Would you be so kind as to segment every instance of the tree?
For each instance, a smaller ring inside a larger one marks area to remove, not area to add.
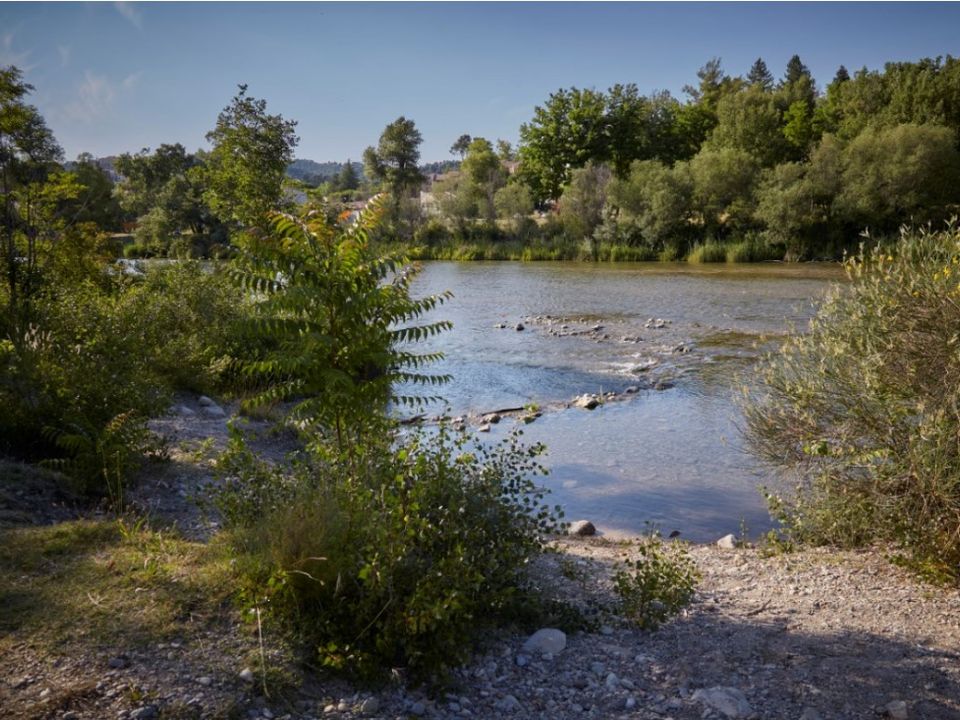
[[[293,159],[293,153],[299,139],[295,133],[296,122],[284,119],[281,115],[268,115],[266,101],[247,96],[247,85],[239,85],[239,90],[230,103],[218,116],[215,128],[205,136],[214,145],[207,159],[204,177],[206,186],[202,197],[220,219],[237,227],[262,226],[266,221],[267,213],[279,206],[286,169]]]
[[[359,179],[351,161],[349,158],[341,170],[338,177],[337,183],[339,190],[356,190],[359,186]]]
[[[499,138],[496,143],[497,153],[498,157],[504,162],[514,161],[516,158],[516,154],[510,142]]]
[[[493,221],[495,217],[494,197],[496,192],[505,183],[505,174],[500,160],[495,153],[490,142],[483,138],[475,138],[470,144],[461,167],[478,197],[483,208],[483,215],[488,221]]]
[[[532,198],[527,187],[519,183],[512,182],[497,190],[494,197],[494,204],[497,216],[506,220],[513,224],[515,230],[520,221],[530,215],[534,208]]]
[[[907,221],[922,222],[944,219],[950,215],[952,205],[960,202],[960,154],[956,147],[956,137],[950,129],[940,126],[904,124],[891,128],[867,128],[846,147],[843,153],[842,190],[837,199],[838,210],[859,225],[882,231],[893,231]]]
[[[691,228],[690,219],[693,187],[687,163],[678,163],[672,168],[657,160],[635,161],[627,178],[614,180],[609,187],[609,203],[619,209],[619,224],[636,227],[645,245],[659,252],[668,247],[675,248],[677,256],[683,253]]]
[[[727,147],[719,148],[706,146],[690,162],[690,169],[693,181],[693,207],[699,211],[704,232],[707,237],[715,237],[733,228],[742,229],[750,224],[752,217],[753,186],[757,177],[757,162],[750,154],[740,149]]]
[[[606,159],[608,147],[605,123],[606,100],[603,94],[596,91],[572,88],[568,90],[562,89],[550,95],[544,106],[535,106],[533,120],[520,126],[521,143],[518,156],[520,162],[519,175],[528,186],[537,203],[559,198],[573,171],[591,161],[599,162]]]
[[[848,71],[844,65],[840,65],[835,75],[833,82],[836,83],[842,83],[850,80],[850,76]]]
[[[372,430],[380,430],[388,400],[411,405],[426,399],[417,396],[392,394],[396,383],[425,387],[440,385],[449,378],[422,372],[424,364],[441,357],[435,353],[415,353],[407,344],[431,336],[452,326],[446,321],[419,322],[419,318],[445,300],[447,294],[413,299],[409,292],[414,272],[405,272],[398,258],[377,256],[367,241],[382,217],[382,206],[375,201],[366,208],[357,222],[346,226],[330,222],[321,212],[301,218],[273,212],[264,237],[251,237],[236,259],[233,274],[240,286],[262,298],[255,307],[254,329],[270,351],[250,367],[267,385],[256,401],[297,400],[290,414],[305,431],[334,439],[339,450],[346,451]]]
[[[416,128],[414,121],[401,116],[392,123],[388,124],[381,134],[377,148],[369,147],[364,152],[364,167],[368,177],[385,183],[393,199],[394,209],[398,210],[403,199],[412,195],[424,181],[418,166],[420,155],[419,147],[422,142],[422,135]]]
[[[816,95],[816,87],[809,70],[802,62],[798,55],[793,55],[788,62],[784,77],[778,87],[778,91],[784,109],[799,101],[804,102],[807,106],[808,110],[812,114],[815,105]]]
[[[773,77],[762,58],[757,58],[748,74],[747,79],[749,85],[754,86],[758,86],[766,92],[772,90],[774,83]]]
[[[572,174],[571,180],[560,201],[560,215],[567,233],[576,240],[589,240],[593,257],[597,258],[599,249],[595,231],[603,221],[603,212],[607,199],[607,188],[613,176],[609,167],[588,162],[584,167],[577,170]]]
[[[771,166],[784,159],[787,152],[787,145],[781,129],[781,114],[772,95],[763,91],[759,85],[752,85],[741,91],[725,95],[719,102],[717,109],[718,122],[709,142],[716,147],[738,149],[746,152],[763,166]]]
[[[94,224],[102,231],[120,231],[123,220],[124,213],[114,192],[114,183],[88,153],[84,153],[79,156],[73,166],[72,171],[81,187],[79,194],[70,209],[73,222]]]
[[[0,69],[0,195],[3,201],[0,210],[0,244],[2,248],[5,285],[0,307],[0,318],[7,327],[0,327],[0,332],[17,339],[23,334],[29,321],[29,302],[37,284],[36,273],[42,228],[39,223],[48,217],[46,213],[36,213],[39,205],[58,200],[44,187],[48,177],[62,158],[62,151],[36,108],[26,103],[26,97],[34,88],[23,81],[21,71],[13,66]],[[61,194],[63,198],[76,195],[73,188]]]
[[[621,85],[617,84],[610,88],[606,96],[604,115],[607,149],[597,160],[606,158],[610,160],[618,177],[624,177],[629,171],[631,165],[635,160],[647,158],[651,152],[650,134],[648,124],[652,118],[650,101],[640,95],[635,84]]]
[[[454,155],[459,155],[462,161],[465,156],[471,143],[472,139],[469,134],[463,134],[453,143],[450,149],[450,153]]]

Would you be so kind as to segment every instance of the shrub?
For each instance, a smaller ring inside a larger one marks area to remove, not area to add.
[[[620,599],[622,614],[643,629],[653,630],[678,612],[692,600],[699,575],[695,564],[680,543],[666,544],[657,534],[640,540],[637,547],[640,557],[636,560],[624,560],[624,568],[617,571],[614,576],[614,588]]]
[[[894,247],[863,250],[845,264],[850,286],[836,289],[822,305],[807,334],[794,337],[758,367],[760,382],[745,393],[746,435],[754,452],[775,466],[796,471],[800,480],[792,493],[770,495],[771,504],[790,540],[853,546],[875,541],[895,541],[914,566],[946,578],[960,575],[960,379],[960,354],[957,349],[960,320],[960,233],[952,225],[944,232],[904,231]]]
[[[750,263],[781,259],[783,255],[783,250],[765,243],[755,235],[749,235],[747,238],[738,242],[728,245],[726,253],[726,261],[732,263]]]
[[[454,438],[442,427],[434,436],[415,435],[393,451],[383,442],[370,444],[365,451],[299,465],[280,483],[266,466],[257,464],[248,456],[224,463],[235,475],[217,494],[240,558],[237,565],[248,601],[266,607],[298,632],[326,666],[369,674],[391,667],[406,666],[415,679],[425,680],[465,657],[479,631],[523,606],[524,568],[532,555],[540,550],[543,534],[557,529],[557,516],[542,504],[543,493],[533,480],[543,470],[536,460],[543,446],[522,447],[516,434],[497,447],[469,445],[463,436]]]

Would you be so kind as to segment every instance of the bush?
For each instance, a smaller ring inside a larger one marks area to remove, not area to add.
[[[746,393],[747,437],[755,453],[778,467],[798,472],[800,480],[794,491],[783,496],[770,494],[771,503],[789,540],[855,546],[875,541],[895,541],[913,566],[941,577],[960,577],[960,355],[957,350],[960,321],[960,233],[952,225],[944,232],[904,231],[894,247],[864,250],[845,264],[851,285],[836,289],[823,304],[807,334],[794,337],[758,367],[760,382]]]
[[[639,560],[624,560],[625,569],[618,570],[614,576],[614,588],[620,599],[622,614],[643,629],[653,630],[668,619],[676,614],[692,600],[699,575],[694,562],[680,543],[665,544],[657,534],[640,540],[638,546]]]
[[[750,235],[744,240],[728,245],[726,253],[726,262],[735,263],[749,263],[783,259],[783,250],[767,244],[755,235]]]
[[[544,472],[536,460],[543,446],[522,447],[516,434],[495,448],[473,445],[441,428],[434,436],[416,435],[392,451],[383,442],[335,460],[315,460],[291,470],[281,483],[270,470],[236,447],[234,460],[226,459],[224,465],[234,475],[216,496],[240,556],[237,566],[248,602],[265,606],[302,636],[326,666],[369,674],[391,667],[406,666],[415,679],[426,680],[465,657],[480,631],[524,606],[524,569],[531,556],[540,550],[543,534],[557,529],[557,516],[542,504],[543,493],[532,478]]]

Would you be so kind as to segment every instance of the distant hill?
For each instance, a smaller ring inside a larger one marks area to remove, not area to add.
[[[309,185],[317,185],[339,175],[346,163],[331,161],[321,163],[307,159],[296,159],[288,166],[286,173],[288,177],[301,181]],[[363,180],[364,176],[362,162],[351,162],[358,177]]]

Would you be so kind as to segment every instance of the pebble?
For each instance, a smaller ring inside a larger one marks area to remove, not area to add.
[[[253,671],[249,667],[245,667],[240,671],[239,675],[240,679],[241,679],[248,683],[253,683],[255,678]]]
[[[208,687],[212,685],[213,681],[211,677],[207,676],[202,676],[197,679],[197,683],[203,686]]]
[[[410,713],[417,716],[422,716],[426,713],[426,709],[425,705],[421,702],[417,700],[410,708]]]
[[[598,677],[602,677],[606,672],[606,667],[604,663],[600,662],[592,662],[589,667],[591,672]]]
[[[717,686],[712,688],[698,690],[692,695],[693,700],[721,713],[728,718],[745,718],[751,715],[753,711],[744,694],[738,688]]]
[[[515,662],[518,667],[524,667],[528,665],[529,659],[527,655],[522,654],[518,654],[515,659]]]
[[[157,717],[158,711],[156,706],[152,705],[145,705],[133,711],[128,715],[131,720],[148,720]]]
[[[515,330],[519,332],[519,331],[523,331],[526,327],[521,323],[517,323],[515,327]]]
[[[478,429],[478,432],[487,433],[491,431],[491,426],[488,422],[484,424],[480,425]]]

